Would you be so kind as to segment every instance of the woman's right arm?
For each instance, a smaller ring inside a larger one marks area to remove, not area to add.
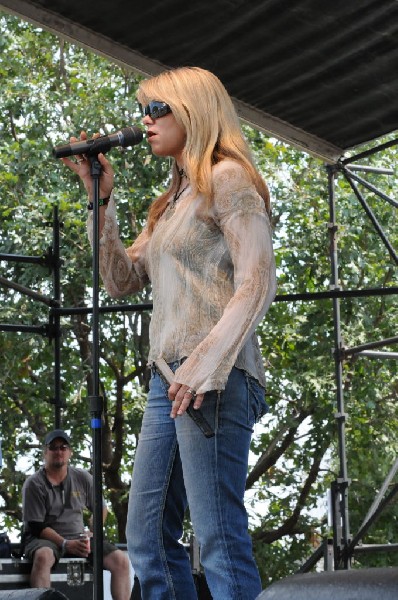
[[[107,207],[99,207],[103,215],[103,224],[99,244],[100,249],[99,262],[100,273],[106,290],[110,296],[116,298],[136,292],[143,288],[149,281],[146,269],[146,250],[149,239],[146,228],[142,231],[130,248],[126,249],[120,239],[118,226],[116,218],[116,206],[112,195]],[[90,213],[88,221],[88,233],[91,244],[93,238],[92,215]]]
[[[148,238],[146,230],[141,233],[131,248],[125,249],[119,237],[119,230],[116,218],[116,210],[113,195],[114,172],[110,163],[101,152],[97,157],[102,167],[99,183],[99,198],[110,198],[108,205],[99,206],[99,222],[100,252],[99,261],[100,273],[105,287],[110,296],[119,297],[135,292],[143,288],[149,282],[145,267],[145,254]],[[80,177],[86,190],[89,203],[93,199],[93,186],[90,162],[85,155],[77,155],[76,161],[66,158],[61,159],[64,164]],[[92,212],[90,211],[88,222],[88,233],[91,244],[93,239]],[[80,136],[81,141],[87,139],[87,134],[83,131]],[[77,138],[72,137],[69,141],[76,142]],[[92,137],[98,137],[98,133]]]
[[[68,158],[61,158],[62,163],[79,176],[87,192],[88,202],[91,202],[93,198],[93,181],[91,175],[91,164],[88,158],[84,155],[77,155],[75,160]],[[106,158],[104,154],[99,153],[97,157],[102,168],[99,183],[99,198],[106,198],[110,197],[113,189],[114,181],[114,172],[111,164]],[[99,233],[101,234],[104,226],[106,206],[101,206],[99,212]],[[83,130],[80,135],[80,140],[87,140],[87,134]],[[70,140],[71,143],[79,141],[76,137],[71,137]],[[99,133],[95,133],[93,138],[99,137]]]

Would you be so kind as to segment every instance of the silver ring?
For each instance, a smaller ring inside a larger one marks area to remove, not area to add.
[[[82,164],[80,163],[84,162],[84,159],[82,158],[78,159],[76,159],[77,164]]]
[[[189,390],[186,390],[185,394],[189,394],[193,397],[197,396],[196,395],[196,394],[195,390],[191,389],[187,389]]]

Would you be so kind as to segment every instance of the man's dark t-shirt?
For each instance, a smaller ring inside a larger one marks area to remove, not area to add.
[[[59,485],[52,485],[46,476],[44,467],[29,477],[24,484],[22,492],[23,500],[23,517],[26,542],[32,537],[30,523],[37,523],[50,527],[66,539],[74,539],[82,533],[84,528],[83,515],[84,508],[93,511],[93,480],[91,474],[82,469],[69,466],[66,479]]]

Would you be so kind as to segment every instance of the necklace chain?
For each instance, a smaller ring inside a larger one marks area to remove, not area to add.
[[[176,204],[179,199],[189,186],[189,180],[187,184],[187,185],[183,187],[180,191],[178,189],[175,193],[170,203],[170,207],[174,208]],[[178,172],[180,179],[180,186],[182,181],[183,177],[187,178],[187,176],[183,167],[182,168],[178,168]]]
[[[177,190],[173,197],[172,201],[171,202],[171,206],[173,206],[174,207],[178,200],[181,196],[186,190],[189,186],[189,183],[180,191]]]

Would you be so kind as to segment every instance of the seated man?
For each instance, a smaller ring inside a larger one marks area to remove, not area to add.
[[[81,537],[84,528],[83,517],[84,508],[93,511],[93,480],[91,474],[84,470],[70,466],[69,462],[72,452],[68,435],[63,430],[54,430],[47,434],[44,444],[44,465],[39,471],[28,477],[23,487],[23,515],[25,536],[25,557],[32,561],[31,586],[37,588],[51,587],[50,576],[51,569],[61,556],[68,555],[79,557],[87,557],[90,552],[90,544]],[[104,554],[103,567],[111,572],[111,592],[113,600],[129,600],[131,591],[129,560],[126,554],[112,544],[104,540],[103,544]],[[104,505],[104,519],[108,510]]]

